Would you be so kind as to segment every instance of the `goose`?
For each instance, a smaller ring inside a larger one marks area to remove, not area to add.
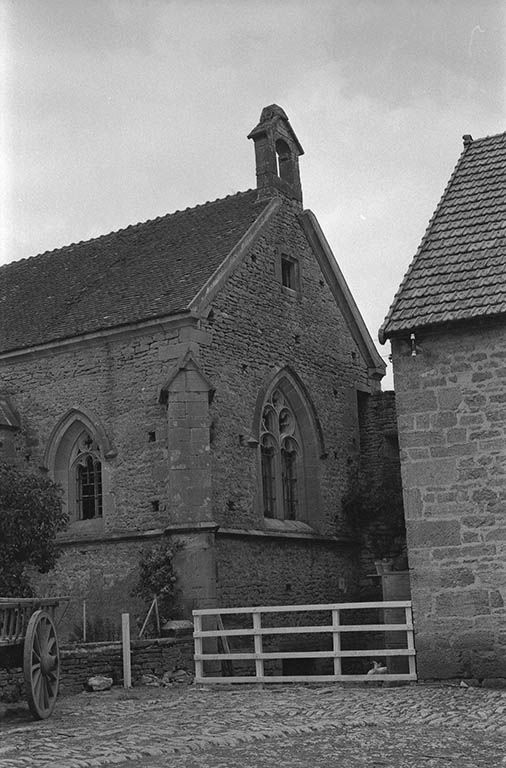
[[[375,661],[373,661],[373,668],[370,669],[367,673],[367,675],[375,675],[386,674],[388,670],[386,666],[382,666],[379,662]]]

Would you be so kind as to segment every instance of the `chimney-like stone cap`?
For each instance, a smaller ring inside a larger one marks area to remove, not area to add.
[[[273,104],[263,108],[261,114],[259,123],[255,127],[248,135],[247,139],[252,139],[266,133],[270,127],[274,126],[278,120],[283,120],[287,127],[296,146],[299,156],[305,153],[294,131],[284,110],[280,106]]]

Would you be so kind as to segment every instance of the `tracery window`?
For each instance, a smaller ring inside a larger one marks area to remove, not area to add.
[[[88,520],[102,517],[102,467],[99,446],[91,437],[88,432],[84,431],[78,437],[74,445],[71,455],[69,493],[74,487],[76,516],[78,520]]]
[[[300,510],[300,499],[302,498],[303,462],[302,446],[296,417],[289,403],[280,389],[274,389],[270,397],[266,402],[262,411],[260,440],[263,510],[265,517],[293,520],[298,518]]]

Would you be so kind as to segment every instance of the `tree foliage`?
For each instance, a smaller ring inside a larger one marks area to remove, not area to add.
[[[173,618],[176,611],[177,593],[177,577],[174,567],[174,556],[183,546],[179,543],[170,543],[165,541],[143,552],[139,562],[139,578],[136,586],[133,591],[133,595],[137,595],[143,599],[148,607],[155,596],[157,597],[159,610],[163,619]]]
[[[58,554],[56,543],[56,534],[65,528],[68,522],[68,514],[63,510],[60,489],[46,477],[17,469],[0,462],[0,596],[28,597],[33,593],[28,573],[29,569],[34,567],[41,573],[47,572],[55,565]]]

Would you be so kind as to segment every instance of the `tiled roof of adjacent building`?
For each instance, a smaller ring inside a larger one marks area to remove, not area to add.
[[[138,224],[85,242],[74,244],[0,267],[0,352],[24,348],[47,342],[177,313],[183,311],[264,209],[269,202],[257,203],[257,190],[251,190]]]
[[[419,248],[403,280],[379,334],[382,343],[391,335],[424,327],[459,321],[495,316],[506,313],[506,133],[474,140],[464,136],[464,150],[429,225]]]

